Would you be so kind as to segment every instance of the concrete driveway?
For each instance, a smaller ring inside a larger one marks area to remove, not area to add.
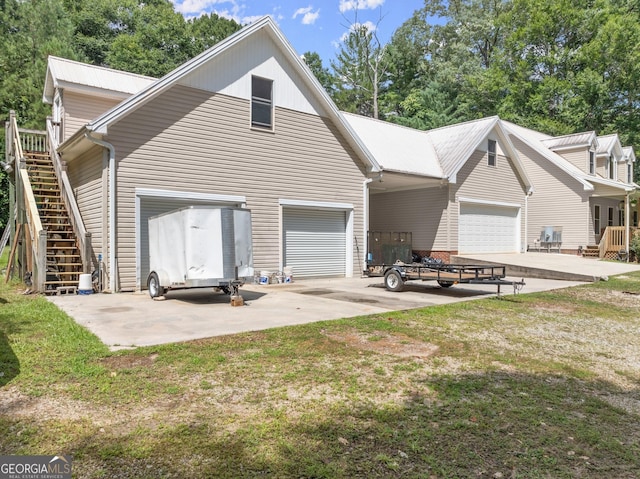
[[[432,282],[406,283],[404,291],[395,293],[385,290],[381,278],[346,278],[297,281],[291,284],[267,285],[247,285],[240,290],[246,305],[235,307],[230,306],[229,296],[206,289],[186,290],[169,292],[164,299],[152,300],[145,292],[133,293],[51,296],[47,298],[99,337],[105,344],[114,349],[161,344],[312,322],[388,312],[495,296],[497,287],[490,285],[457,285],[445,290]],[[523,292],[551,290],[581,284],[577,282],[541,279],[527,279]],[[503,286],[502,295],[514,294],[512,288]]]

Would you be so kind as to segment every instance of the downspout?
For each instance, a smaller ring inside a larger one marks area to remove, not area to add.
[[[528,220],[529,222],[528,213],[528,201],[529,197],[533,195],[533,191],[530,187],[525,196],[525,207],[524,230],[525,235],[524,240],[522,243],[522,252],[524,253],[528,252]]]
[[[115,153],[115,147],[109,143],[91,136],[90,132],[85,132],[85,137],[93,143],[108,149],[109,153],[108,173],[109,181],[109,201],[108,205],[109,213],[109,288],[111,292],[116,292],[117,261],[116,252],[116,176]]]
[[[363,262],[361,272],[361,276],[363,275],[362,271],[363,272],[367,270],[367,261],[369,252],[368,243],[369,217],[369,193],[368,186],[373,180],[373,178],[368,178],[363,181],[362,187],[363,199],[363,215],[364,213],[363,222]]]

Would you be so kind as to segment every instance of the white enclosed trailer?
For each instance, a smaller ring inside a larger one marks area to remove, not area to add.
[[[149,218],[149,256],[150,272],[147,283],[151,298],[163,295],[170,289],[197,288],[212,287],[223,291],[228,294],[237,294],[238,287],[254,277],[251,224],[251,213],[248,209],[206,206],[189,206]]]

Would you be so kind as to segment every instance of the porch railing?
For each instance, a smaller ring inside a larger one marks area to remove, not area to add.
[[[626,226],[607,226],[602,235],[599,245],[599,258],[616,259],[620,251],[625,250],[626,252]],[[632,238],[636,228],[630,228],[630,234]]]
[[[68,213],[71,224],[77,240],[84,272],[89,274],[91,265],[91,233],[87,232],[78,207],[76,202],[66,169],[66,165],[60,158],[57,152],[57,146],[55,125],[49,117],[47,120],[47,138],[49,151],[60,188],[62,198]]]
[[[24,219],[18,218],[19,222],[26,219],[25,242],[26,269],[32,273],[32,285],[36,291],[44,291],[44,283],[46,279],[46,259],[47,239],[46,230],[43,229],[34,195],[28,175],[23,151],[23,143],[28,149],[42,147],[36,131],[26,130],[25,138],[21,137],[16,121],[15,114],[11,112],[9,122],[9,143],[7,147],[9,153],[15,160],[16,184],[17,190],[16,195],[19,202],[23,203],[24,211]]]

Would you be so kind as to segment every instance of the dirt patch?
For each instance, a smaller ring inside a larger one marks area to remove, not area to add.
[[[330,339],[344,343],[357,349],[364,350],[406,358],[427,358],[432,356],[438,352],[439,347],[433,344],[423,342],[399,333],[392,334],[377,331],[368,333],[361,332],[354,330],[349,331],[333,332],[322,332]]]

